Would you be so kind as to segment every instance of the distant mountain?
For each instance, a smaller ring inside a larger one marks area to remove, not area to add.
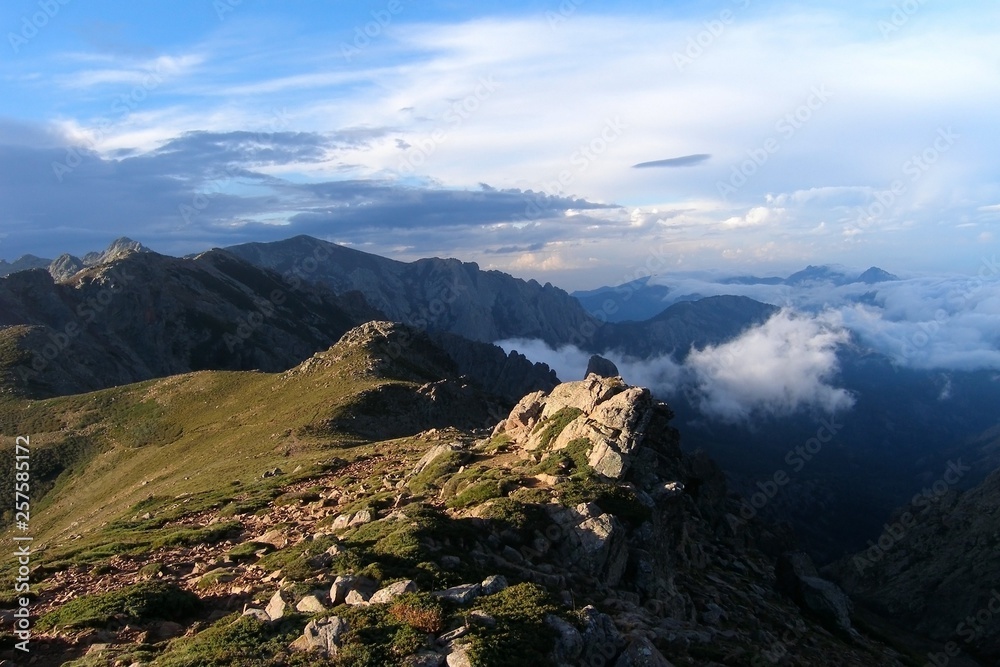
[[[897,276],[877,267],[870,267],[857,278],[854,282],[860,282],[868,284],[873,284],[881,282],[895,281],[900,279]]]
[[[483,271],[475,264],[452,259],[424,259],[406,263],[362,252],[306,236],[270,243],[253,243],[229,247],[227,251],[254,264],[277,272],[290,281],[320,283],[339,293],[352,290],[360,291],[370,304],[393,320],[431,331],[444,331],[482,342],[489,342],[516,337],[538,338],[552,344],[561,344],[598,325],[567,292],[550,285],[517,279],[498,271]]]
[[[37,395],[68,394],[199,369],[241,369],[284,370],[331,343],[352,326],[379,315],[356,295],[340,297],[311,284],[295,290],[277,275],[263,271],[221,251],[212,251],[193,259],[178,259],[149,252],[117,254],[121,258],[80,271],[69,282],[56,282],[48,272],[38,269],[15,273],[0,279],[0,345],[5,351],[6,386]]]
[[[778,311],[777,307],[740,296],[717,296],[699,300],[676,303],[649,320],[641,322],[623,322],[606,325],[597,331],[592,344],[593,350],[598,352],[617,351],[632,357],[643,359],[671,354],[678,360],[684,359],[693,347],[716,345],[731,340],[750,327],[761,324]]]
[[[71,394],[195,370],[212,369],[282,371],[330,346],[349,328],[382,316],[357,291],[336,295],[322,285],[288,283],[274,273],[253,266],[219,249],[183,260],[138,249],[138,243],[104,253],[107,262],[78,273],[70,282],[56,282],[43,270],[24,271],[0,279],[0,390],[39,396]],[[467,377],[487,394],[503,399],[501,405],[512,404],[528,391],[549,388],[559,381],[549,368],[491,345],[441,333],[435,335],[451,355],[449,370]],[[402,345],[413,344],[402,334],[392,339]]]
[[[617,286],[605,286],[592,290],[571,292],[572,296],[577,299],[588,312],[605,318],[611,322],[646,320],[663,311],[670,304],[664,303],[671,291],[669,287],[649,283],[650,277],[645,277]]]
[[[484,342],[518,338],[542,340],[554,347],[570,344],[596,354],[613,348],[635,355],[660,354],[679,350],[684,355],[691,345],[717,344],[764,320],[775,308],[746,298],[709,299],[687,307],[657,311],[657,317],[640,322],[605,322],[604,314],[611,310],[603,302],[610,299],[616,308],[628,308],[630,299],[648,290],[659,294],[658,286],[646,286],[627,294],[606,292],[596,316],[588,313],[580,301],[556,286],[521,280],[499,271],[483,271],[474,263],[464,263],[454,259],[425,259],[405,263],[362,252],[306,236],[299,236],[285,241],[239,245],[225,249],[254,264],[278,272],[291,281],[315,281],[340,292],[355,289],[389,318],[434,332],[447,332]]]
[[[38,257],[29,254],[21,257],[12,262],[8,262],[0,258],[0,277],[2,277],[18,271],[22,271],[37,268],[45,268],[53,261],[51,260]]]
[[[123,257],[131,253],[149,252],[148,248],[141,244],[126,237],[120,237],[114,241],[103,251],[89,252],[81,258],[68,254],[61,255],[54,260],[41,258],[30,255],[26,255],[11,263],[0,259],[0,277],[20,271],[38,268],[46,268],[56,280],[65,280],[87,267],[103,264]]]

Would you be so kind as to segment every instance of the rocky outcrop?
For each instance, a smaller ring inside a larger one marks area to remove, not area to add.
[[[837,629],[846,632],[851,631],[851,620],[852,602],[836,584],[820,577],[816,568],[809,556],[802,552],[786,552],[778,558],[775,574],[778,590],[789,597],[805,610],[816,615]]]
[[[378,314],[353,297],[337,297],[322,288],[306,287],[296,289],[273,273],[265,272],[217,250],[192,259],[176,259],[149,252],[124,251],[116,260],[78,272],[69,282],[56,283],[45,270],[24,271],[0,279],[0,337],[19,352],[20,361],[5,367],[8,388],[31,396],[76,393],[194,370],[213,369],[282,371],[335,342],[338,337],[355,325]]]
[[[649,434],[651,444],[672,450],[676,448],[676,433],[667,425],[673,414],[666,404],[653,398],[648,389],[627,386],[619,377],[605,378],[590,374],[584,381],[563,383],[549,393],[537,392],[528,395],[517,404],[507,419],[497,427],[497,433],[502,432],[527,451],[543,449],[557,451],[564,449],[573,443],[587,442],[588,462],[599,474],[612,479],[623,479],[632,463],[633,455]]]
[[[615,377],[620,375],[618,368],[613,362],[599,355],[594,354],[590,357],[586,371],[584,375],[585,378],[591,374],[607,378]]]

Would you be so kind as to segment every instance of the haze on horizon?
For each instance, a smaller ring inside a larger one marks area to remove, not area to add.
[[[621,2],[610,8],[581,0],[484,2],[471,7],[392,0],[366,3],[273,5],[262,0],[184,0],[137,5],[107,0],[84,3],[15,0],[0,8],[5,96],[0,97],[0,256],[82,254],[125,234],[162,253],[179,255],[219,246],[307,234],[398,259],[452,256],[573,290],[626,281],[643,265],[661,273],[702,271],[785,275],[808,264],[877,265],[899,274],[932,271],[974,275],[996,251],[1000,196],[995,110],[1000,102],[996,3],[864,2],[845,7],[831,2]]]

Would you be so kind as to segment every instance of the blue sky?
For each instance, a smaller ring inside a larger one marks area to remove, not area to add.
[[[620,282],[648,265],[659,271],[790,272],[810,263],[883,266],[894,273],[941,271],[971,274],[996,251],[1000,206],[1000,140],[995,113],[1000,104],[1000,8],[993,2],[762,2],[758,1],[597,3],[590,0],[458,3],[193,0],[136,3],[72,0],[7,0],[0,9],[0,256],[82,254],[125,234],[169,254],[305,233],[393,257],[452,256],[573,289]]]

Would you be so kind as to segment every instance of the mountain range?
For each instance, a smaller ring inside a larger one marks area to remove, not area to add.
[[[684,376],[648,391],[595,379],[564,384],[546,364],[492,344],[511,338],[608,355],[650,368],[668,362],[682,369],[689,358],[758,330],[783,310],[740,295],[681,300],[643,320],[613,321],[606,313],[653,286],[641,280],[575,297],[562,290],[451,259],[391,260],[307,237],[267,244],[246,244],[181,258],[162,256],[127,238],[79,260],[68,255],[0,277],[0,413],[5,436],[33,433],[39,443],[38,486],[52,573],[70,563],[79,589],[95,592],[107,583],[86,568],[112,567],[114,586],[139,584],[137,560],[118,556],[108,521],[147,551],[146,531],[210,529],[227,521],[226,504],[252,502],[259,512],[280,494],[299,494],[342,515],[365,511],[378,526],[399,513],[385,503],[414,459],[396,456],[395,446],[413,454],[444,445],[439,434],[456,432],[455,461],[478,461],[474,477],[460,463],[440,469],[438,486],[421,487],[412,502],[422,507],[488,491],[542,507],[563,495],[599,504],[576,517],[603,536],[593,543],[618,582],[601,594],[633,606],[663,598],[642,587],[640,573],[681,567],[683,584],[660,582],[686,602],[638,622],[658,648],[691,664],[750,664],[737,647],[764,643],[813,664],[908,664],[906,630],[891,619],[908,619],[929,653],[941,652],[960,635],[959,617],[990,603],[975,587],[998,580],[986,562],[993,543],[986,514],[1000,461],[995,410],[999,384],[991,371],[931,371],[901,367],[854,336],[837,349],[837,379],[853,397],[849,413],[814,410],[754,415],[750,422],[713,419],[704,409],[705,386],[684,385]],[[849,565],[894,526],[908,499],[935,485],[954,466],[940,503],[907,532],[910,542],[859,575]],[[751,583],[725,572],[755,572],[790,603],[753,634],[751,619],[736,609]],[[199,562],[245,544],[271,544],[248,531],[245,518],[203,546],[156,543],[176,557]],[[789,285],[820,281],[875,284],[896,278],[876,267],[854,277],[823,266],[785,278]],[[328,503],[327,493],[343,494],[345,478],[331,472],[342,465],[372,466],[383,460],[382,480],[368,479],[345,502]],[[616,664],[647,647],[620,613],[613,616]],[[229,598],[247,603],[267,586],[251,569],[223,567],[233,575]],[[998,624],[991,618],[974,638],[959,644],[962,655],[997,656]],[[793,545],[806,549],[862,605],[853,617],[845,598]],[[696,592],[703,560],[720,582],[710,604]],[[53,646],[86,647],[97,640],[75,627],[68,635],[52,634]],[[667,477],[643,475],[658,466],[637,448],[643,442],[670,461]],[[188,591],[207,565],[196,574],[166,567],[170,583]],[[637,502],[661,517],[648,528],[627,518]],[[568,553],[535,562],[541,575],[560,574]],[[670,484],[694,505],[657,504]],[[705,637],[728,645],[725,655],[692,649]],[[230,451],[236,442],[246,451],[234,460],[210,462],[212,452]],[[929,601],[950,586],[962,602],[946,606]],[[156,504],[194,493],[197,509]],[[785,640],[774,634],[780,624],[807,628]],[[839,663],[808,652],[827,641]],[[590,621],[568,619],[575,631],[550,621],[570,638]],[[352,525],[350,544],[362,544],[365,522]],[[386,571],[366,571],[368,581],[392,583]],[[653,631],[667,617],[693,624]],[[236,489],[221,501],[217,491],[228,476]],[[511,479],[509,453],[527,467]],[[596,407],[617,394],[630,397],[623,405]],[[317,530],[298,512],[299,535]],[[113,475],[122,475],[123,494],[114,495]],[[491,559],[499,546],[489,542],[480,550]],[[658,560],[663,552],[683,554],[680,561]],[[268,615],[265,636],[282,625]],[[302,475],[284,480],[289,461]],[[288,599],[301,603],[302,581]],[[52,614],[59,598],[42,596]],[[327,583],[310,570],[309,586]]]

